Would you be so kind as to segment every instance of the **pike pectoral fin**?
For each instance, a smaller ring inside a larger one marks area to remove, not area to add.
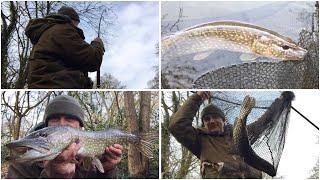
[[[258,58],[259,56],[255,54],[251,54],[250,52],[250,54],[246,53],[242,54],[240,56],[241,61],[247,62],[248,61],[252,61]]]
[[[213,53],[212,51],[205,51],[207,52],[203,52],[196,54],[193,58],[193,60],[203,60],[209,56],[209,55]]]
[[[96,157],[93,157],[92,163],[94,167],[95,166],[101,173],[104,173],[104,169],[102,164],[100,160]]]

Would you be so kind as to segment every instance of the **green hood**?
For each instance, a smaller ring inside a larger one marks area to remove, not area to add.
[[[45,17],[46,18],[31,19],[28,24],[25,31],[26,36],[31,40],[32,44],[36,44],[40,38],[43,33],[48,29],[57,24],[60,24],[71,23],[71,19],[68,16],[64,15],[56,14],[52,14]],[[76,27],[78,31],[82,38],[84,39],[84,36],[82,30]]]

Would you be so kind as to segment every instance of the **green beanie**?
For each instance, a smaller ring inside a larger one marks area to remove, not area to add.
[[[211,104],[207,106],[202,110],[201,115],[201,121],[205,115],[214,114],[220,116],[223,120],[224,122],[225,120],[225,116],[223,111],[218,107],[212,104]]]
[[[80,105],[73,97],[64,95],[61,95],[54,98],[54,99],[50,101],[45,110],[43,121],[47,124],[48,118],[53,115],[61,114],[64,115],[68,115],[76,117],[79,122],[81,127],[83,127],[84,121],[84,112]]]
[[[78,14],[72,7],[68,7],[64,6],[62,7],[58,10],[58,14],[65,15],[69,17],[73,20],[78,21],[76,22],[80,22],[80,19]]]

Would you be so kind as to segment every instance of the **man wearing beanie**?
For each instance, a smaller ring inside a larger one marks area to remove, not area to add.
[[[77,159],[77,164],[73,160],[77,158],[76,155],[81,146],[81,142],[77,143],[72,143],[54,159],[50,161],[38,162],[31,164],[22,164],[14,163],[9,166],[7,178],[31,178],[35,179],[40,178],[58,178],[62,179],[73,178],[80,178],[84,179],[89,178],[116,178],[115,166],[120,162],[123,147],[119,144],[115,144],[109,147],[106,147],[105,152],[100,159],[106,173],[101,173],[91,168],[85,168],[83,159]],[[69,96],[61,95],[50,101],[45,110],[43,121],[40,125],[36,127],[33,131],[49,126],[60,125],[66,125],[75,128],[83,128],[84,124],[84,113],[79,103],[73,98]]]
[[[102,41],[99,37],[95,38],[90,44],[84,41],[85,38],[82,30],[78,26],[80,19],[78,14],[72,7],[61,7],[56,14],[50,14],[44,18],[34,19],[30,20],[26,28],[25,33],[33,45],[33,48],[30,54],[28,65],[28,75],[27,80],[28,88],[37,89],[50,89],[55,88],[64,89],[77,88],[75,89],[88,88],[92,88],[93,83],[88,76],[88,72],[97,71],[100,67],[104,51],[104,45]]]
[[[193,153],[201,161],[201,165],[200,169],[202,178],[220,178],[227,179],[231,178],[235,179],[240,178],[256,178],[258,179],[262,177],[262,173],[245,163],[242,158],[233,151],[232,131],[225,124],[226,121],[224,112],[218,107],[212,104],[207,106],[202,110],[201,115],[202,127],[196,128],[192,127],[192,122],[203,101],[210,98],[211,96],[210,92],[201,91],[190,96],[186,101],[171,118],[169,125],[169,130],[176,139],[179,142]]]

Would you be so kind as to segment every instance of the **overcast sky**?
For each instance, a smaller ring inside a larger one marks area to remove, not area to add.
[[[104,73],[109,73],[122,82],[127,88],[136,89],[147,88],[147,82],[155,76],[154,66],[158,65],[158,58],[156,54],[156,45],[159,40],[159,19],[158,2],[115,2],[115,12],[117,15],[116,24],[112,26],[111,32],[113,36],[111,38],[108,49],[103,58],[103,62],[101,68],[101,75]],[[90,36],[91,32],[87,32],[86,37],[87,42],[95,38]],[[96,74],[91,72],[90,76],[92,79],[96,79]]]
[[[319,158],[319,131],[317,130],[300,116],[295,111],[291,110],[290,120],[287,138],[281,160],[278,168],[278,172],[277,176],[283,176],[287,179],[305,179],[309,177],[312,169]],[[319,91],[315,90],[295,90],[294,92],[296,97],[292,104],[293,108],[294,107],[319,127],[320,123],[319,116],[320,99],[320,95]]]

